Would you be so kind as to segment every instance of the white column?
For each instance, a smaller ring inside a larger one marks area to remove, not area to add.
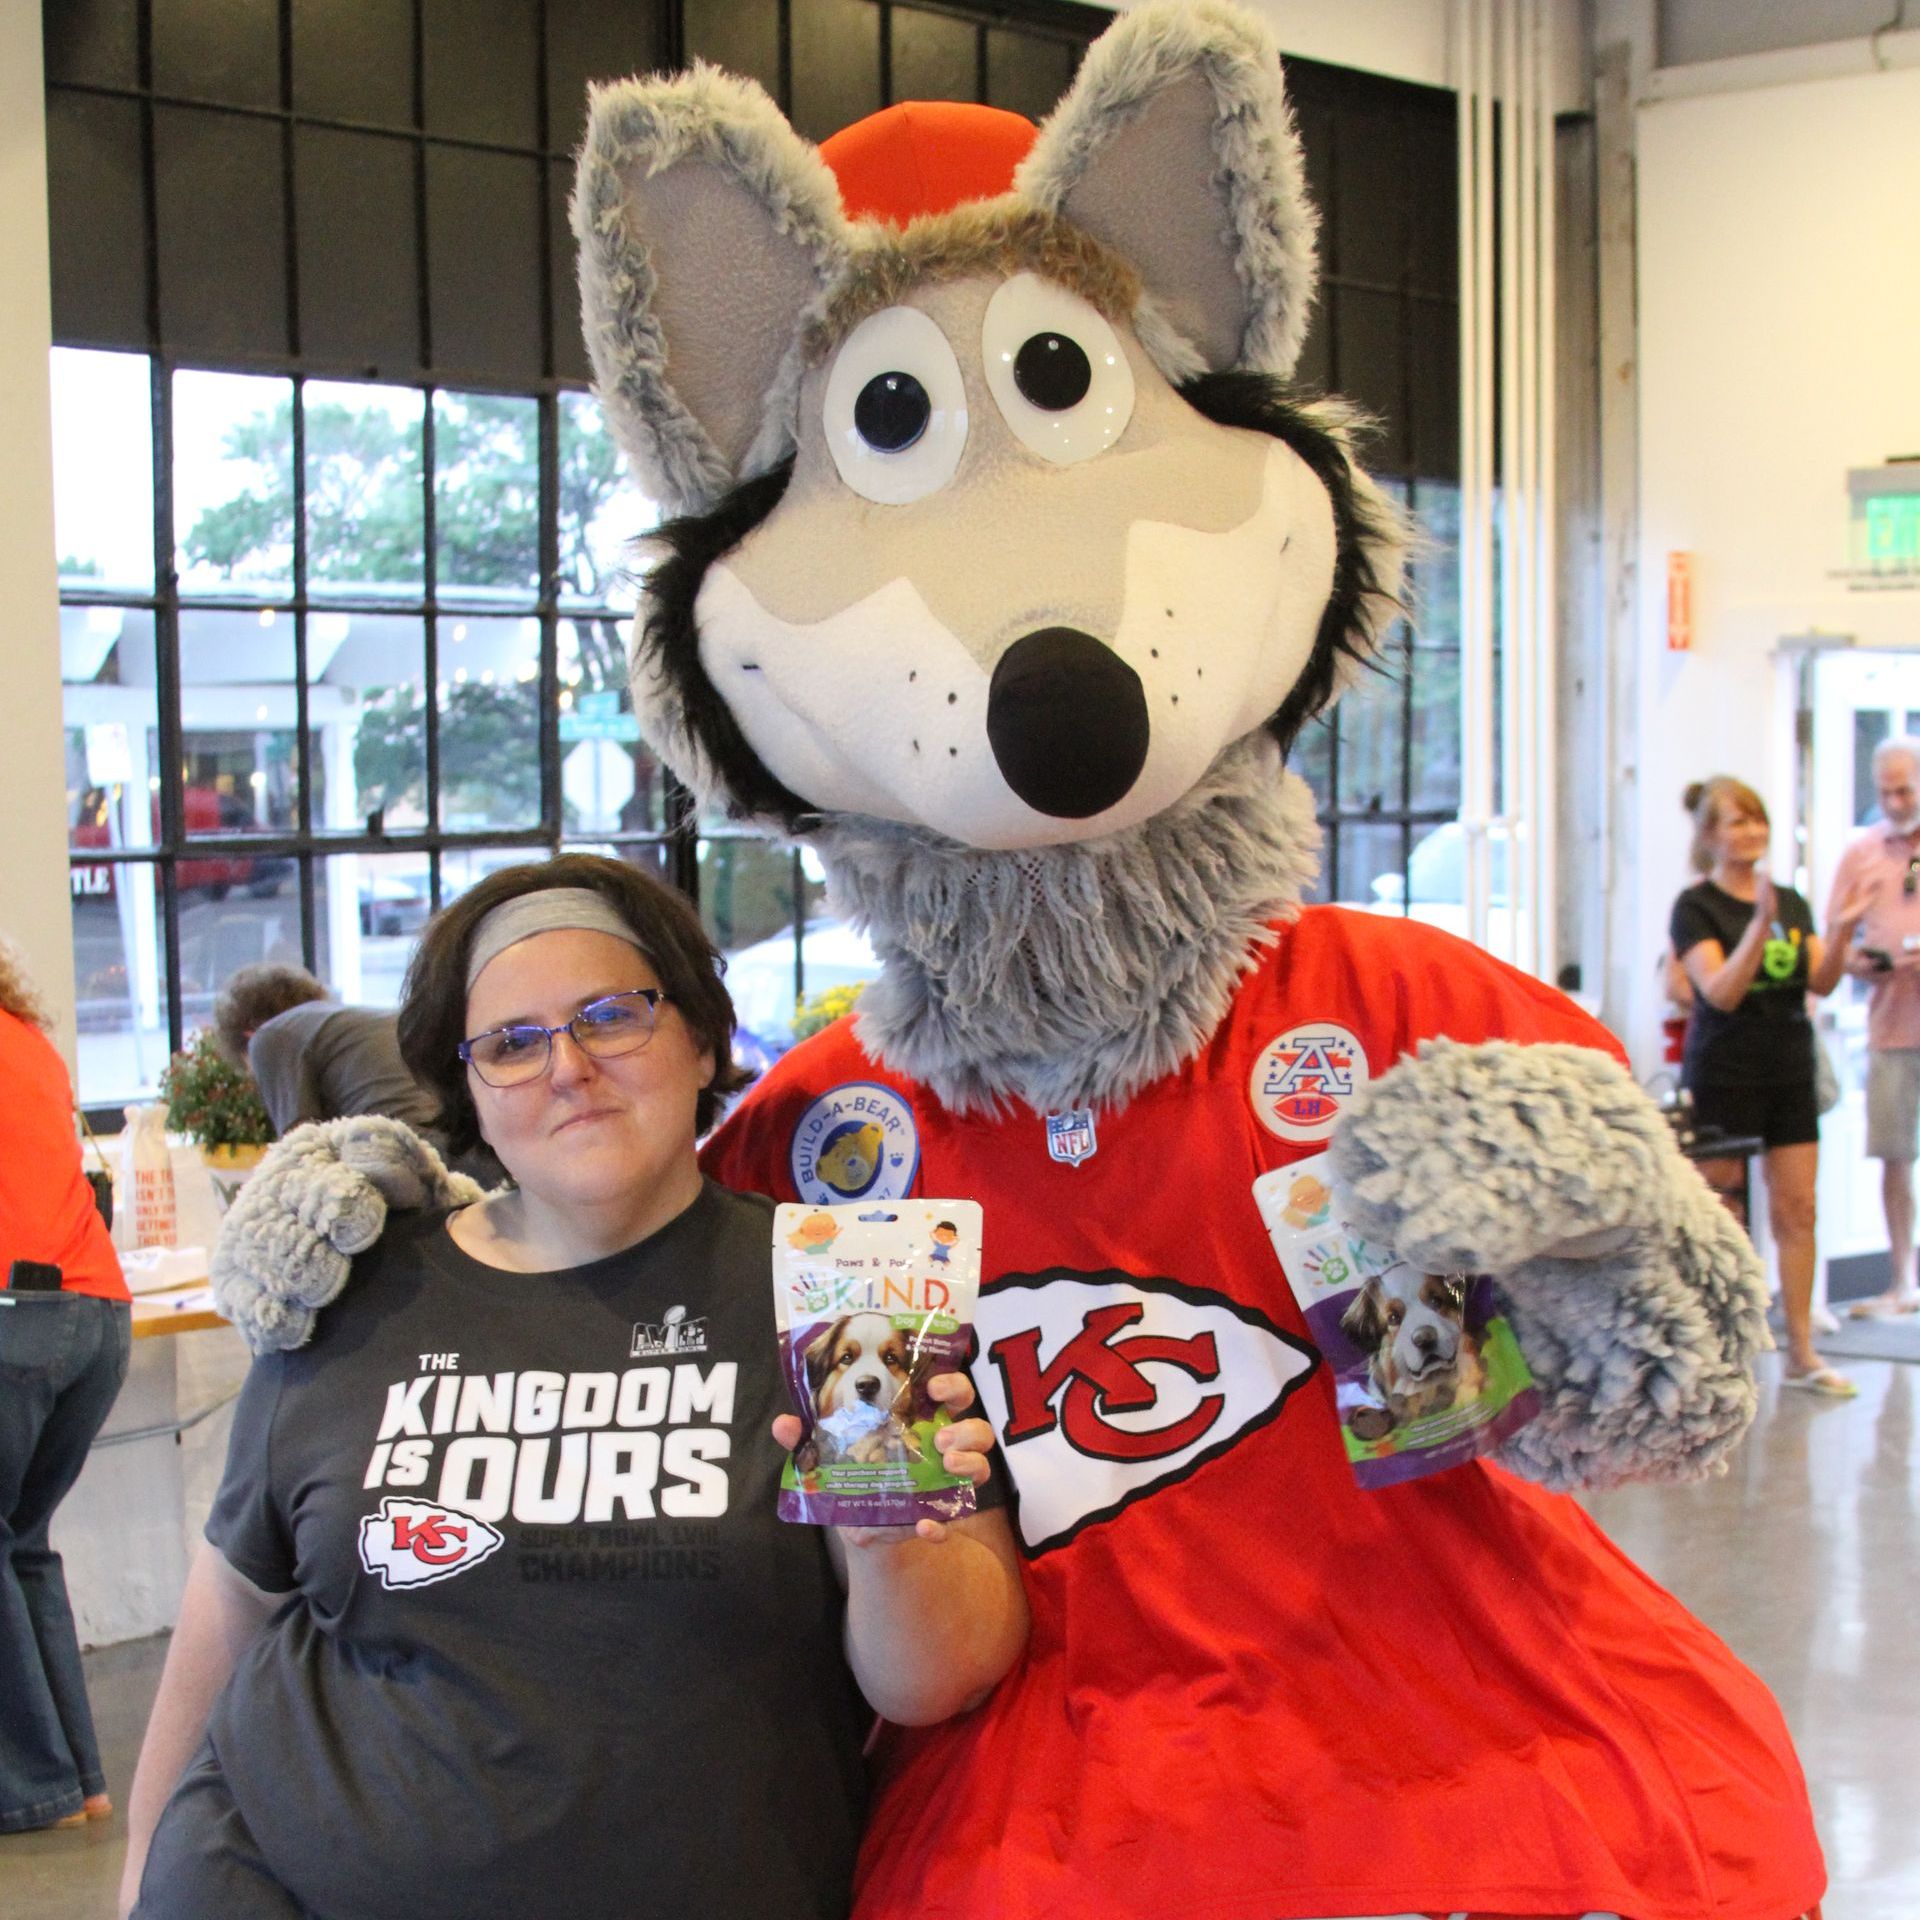
[[[0,759],[0,930],[16,945],[58,1020],[55,1038],[73,1068],[75,1052],[71,895],[68,873],[53,509],[49,361],[51,338],[41,8],[21,2],[0,7],[0,289],[0,417],[8,441],[0,467],[0,608],[6,609],[7,749]]]

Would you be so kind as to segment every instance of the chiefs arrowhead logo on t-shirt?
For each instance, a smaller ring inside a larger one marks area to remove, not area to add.
[[[1245,1306],[1203,1289],[1111,1271],[1084,1275],[1057,1271],[1039,1275],[1009,1274],[982,1289],[974,1318],[980,1351],[974,1377],[1018,1495],[1019,1531],[1032,1553],[1062,1545],[1087,1525],[1188,1474],[1273,1417],[1315,1364],[1314,1350]]]
[[[377,1575],[387,1590],[419,1586],[443,1580],[481,1563],[503,1544],[504,1536],[489,1523],[470,1514],[419,1500],[387,1495],[377,1513],[363,1518],[360,1530],[360,1554],[365,1571]]]

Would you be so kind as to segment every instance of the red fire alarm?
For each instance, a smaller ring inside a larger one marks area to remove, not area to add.
[[[1694,554],[1689,551],[1671,551],[1667,558],[1667,646],[1669,651],[1686,651],[1692,648],[1694,633]]]

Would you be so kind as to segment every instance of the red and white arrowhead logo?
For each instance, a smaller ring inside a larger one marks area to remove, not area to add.
[[[1007,1275],[982,1290],[974,1317],[981,1358],[973,1374],[1018,1493],[1020,1533],[1031,1553],[1062,1545],[1085,1526],[1186,1475],[1271,1418],[1316,1364],[1312,1348],[1226,1296],[1163,1279],[1149,1280],[1114,1272],[1083,1276],[1058,1272]]]
[[[387,1495],[378,1513],[362,1518],[359,1542],[361,1562],[368,1573],[377,1575],[386,1589],[410,1588],[444,1580],[478,1565],[502,1545],[505,1537],[489,1523],[463,1512],[416,1499]]]

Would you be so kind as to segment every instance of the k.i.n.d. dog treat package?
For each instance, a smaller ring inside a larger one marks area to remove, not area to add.
[[[927,1395],[927,1383],[935,1374],[964,1370],[980,1276],[981,1208],[970,1201],[890,1201],[824,1206],[785,1204],[775,1210],[773,1269],[776,1317],[788,1385],[805,1431],[783,1472],[778,1511],[784,1519],[843,1526],[911,1526],[922,1517],[949,1520],[976,1509],[972,1483],[945,1470],[932,1436],[954,1417]]]
[[[1333,1376],[1342,1441],[1360,1485],[1377,1488],[1436,1472],[1489,1452],[1538,1413],[1540,1400],[1491,1277],[1483,1274],[1420,1272],[1351,1228],[1326,1154],[1262,1174],[1252,1188],[1264,1222],[1313,1340]]]

